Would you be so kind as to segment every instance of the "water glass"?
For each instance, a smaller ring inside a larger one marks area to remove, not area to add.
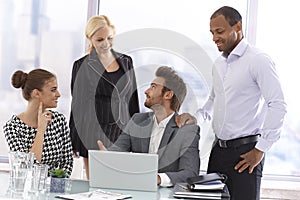
[[[28,171],[26,166],[22,165],[14,165],[13,168],[13,187],[13,191],[18,192],[23,192],[25,187],[26,177],[27,179],[27,173]]]
[[[20,193],[24,192],[25,185],[28,173],[29,172],[31,171],[34,159],[34,155],[33,153],[15,152],[11,152],[9,153],[10,173],[10,187],[13,192]]]
[[[46,185],[48,174],[48,165],[42,164],[35,164],[33,165],[32,174],[31,191],[45,191],[46,189]]]

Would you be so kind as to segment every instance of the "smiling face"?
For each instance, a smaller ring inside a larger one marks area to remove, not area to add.
[[[114,32],[113,28],[109,26],[105,26],[102,28],[98,29],[90,39],[90,41],[92,45],[96,50],[98,54],[104,54],[110,52],[111,49],[113,44]]]
[[[216,17],[211,19],[210,22],[210,32],[211,32],[213,36],[213,40],[216,44],[219,51],[229,54],[235,48],[242,38],[242,24],[239,22],[232,26],[228,22],[223,15],[219,15]]]
[[[164,86],[163,86],[165,82],[164,78],[160,77],[158,77],[154,79],[150,85],[150,87],[145,91],[146,99],[144,103],[145,107],[150,108],[156,105],[163,105],[163,96],[162,91]]]
[[[57,107],[58,99],[60,96],[60,92],[59,94],[57,80],[56,78],[52,78],[45,82],[45,83],[41,91],[39,91],[40,96],[40,100],[43,104],[43,107],[46,108],[53,108]]]

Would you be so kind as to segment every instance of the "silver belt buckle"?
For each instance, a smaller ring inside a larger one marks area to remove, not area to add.
[[[227,143],[227,141],[225,140],[220,140],[219,138],[218,143],[221,148],[228,148]]]

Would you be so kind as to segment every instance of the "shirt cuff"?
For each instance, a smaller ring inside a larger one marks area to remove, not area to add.
[[[159,177],[160,175],[161,182],[160,186],[163,187],[169,187],[173,186],[173,185],[170,179],[166,173],[158,173]]]
[[[260,137],[255,147],[256,148],[261,151],[266,152],[270,149],[273,144],[273,142],[268,141],[264,139],[261,137]]]
[[[206,122],[210,121],[211,119],[210,113],[204,109],[200,108],[201,109],[198,109],[195,115],[196,118],[198,123],[197,123],[198,125],[203,123]]]

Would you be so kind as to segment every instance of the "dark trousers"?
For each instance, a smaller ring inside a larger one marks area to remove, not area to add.
[[[234,170],[234,166],[241,160],[240,155],[250,151],[255,147],[256,142],[247,144],[238,147],[224,148],[219,147],[219,145],[215,144],[211,152],[208,165],[208,173],[217,172],[223,173],[223,174],[227,175],[227,179],[226,183],[228,187],[231,196],[231,200],[260,200],[260,190],[261,180],[264,162],[264,159],[256,166],[251,174],[248,173],[248,169],[244,170],[242,173],[238,173],[238,171]]]

